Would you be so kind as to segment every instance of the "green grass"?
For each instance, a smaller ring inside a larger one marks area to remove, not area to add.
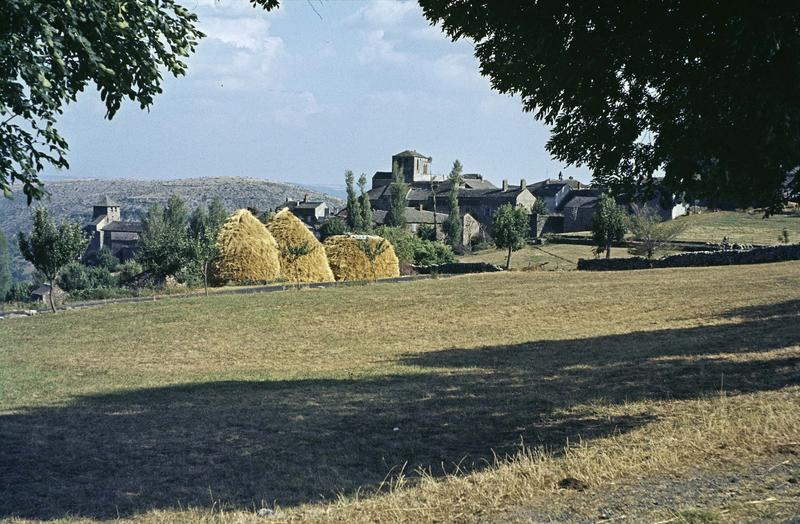
[[[686,228],[678,238],[682,240],[711,242],[720,243],[726,236],[730,242],[750,244],[761,244],[770,245],[779,243],[779,237],[785,228],[789,233],[791,242],[800,242],[800,215],[776,215],[766,219],[758,212],[751,214],[743,212],[718,211],[680,217],[675,221],[685,224]]]
[[[542,246],[527,245],[518,251],[513,252],[511,262],[512,269],[529,270],[572,270],[576,269],[578,258],[594,258],[593,247],[585,245],[563,244],[547,244]],[[459,257],[461,262],[487,262],[504,268],[506,263],[507,250],[488,249]],[[612,248],[612,257],[627,257],[632,256],[623,248]]]
[[[0,321],[0,519],[15,515],[44,519],[121,517],[148,521],[255,521],[254,508],[277,505],[287,519],[357,521],[477,520],[512,508],[541,507],[555,495],[560,478],[576,475],[594,488],[689,472],[743,467],[762,460],[784,461],[800,438],[800,263],[612,273],[512,272],[412,282],[254,295],[198,297],[118,305]],[[654,508],[640,520],[669,519]]]

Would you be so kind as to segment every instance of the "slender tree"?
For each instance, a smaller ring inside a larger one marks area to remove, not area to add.
[[[140,246],[136,256],[137,260],[142,264],[143,268],[158,277],[164,277],[175,274],[191,260],[187,239],[187,229],[188,217],[185,205],[180,197],[173,195],[168,201],[166,206],[155,204],[150,207],[144,220],[144,228],[140,240]]]
[[[30,262],[47,280],[50,286],[49,299],[51,310],[55,313],[55,304],[53,296],[55,291],[55,282],[61,270],[69,263],[78,259],[86,247],[88,240],[85,236],[80,225],[76,222],[63,220],[57,228],[45,208],[39,207],[34,210],[33,228],[28,236],[20,232],[18,238],[19,248],[24,258]]]
[[[216,222],[217,216],[212,220],[211,213],[207,213],[200,205],[193,212],[189,220],[187,247],[190,259],[196,263],[203,279],[204,289],[206,296],[208,296],[208,282],[210,263],[214,259],[218,252],[216,240],[221,223]]]
[[[347,222],[352,232],[360,232],[362,229],[362,220],[363,220],[360,203],[354,187],[354,176],[352,171],[347,170],[345,176],[347,199],[346,210],[347,208]]]
[[[449,202],[449,213],[447,219],[443,225],[448,239],[448,243],[454,248],[459,248],[462,244],[463,219],[460,214],[460,210],[458,196],[462,181],[462,166],[459,160],[455,160],[448,179],[450,183]]]
[[[216,231],[218,231],[227,218],[228,214],[222,201],[219,196],[214,196],[208,206],[208,219],[209,227]]]
[[[593,217],[592,228],[592,233],[595,244],[595,253],[599,255],[605,252],[606,258],[610,258],[612,244],[623,239],[627,229],[627,216],[624,209],[616,203],[613,197],[606,193],[600,196],[600,198],[597,208]]]
[[[628,222],[632,236],[637,243],[628,250],[632,255],[643,256],[649,259],[653,258],[657,252],[667,249],[669,243],[685,230],[685,222],[672,220],[668,221],[662,221],[655,211],[650,207],[633,204],[633,213],[629,218]]]
[[[362,173],[358,181],[360,193],[359,200],[359,207],[361,214],[361,223],[363,231],[368,232],[372,230],[373,217],[371,205],[366,187],[367,181],[366,174]]]
[[[10,258],[9,245],[5,236],[1,230],[0,233],[0,301],[4,300],[11,286],[12,281],[11,268],[11,262]]]
[[[516,251],[524,247],[529,231],[529,218],[524,209],[520,207],[516,207],[511,204],[504,204],[496,209],[492,216],[493,236],[496,246],[501,249],[508,249],[506,269],[510,269],[512,251]]]
[[[390,186],[390,206],[386,218],[386,225],[393,227],[405,227],[406,223],[405,212],[407,205],[407,201],[408,185],[404,182],[403,174],[398,164],[396,162],[393,166],[393,181]]]

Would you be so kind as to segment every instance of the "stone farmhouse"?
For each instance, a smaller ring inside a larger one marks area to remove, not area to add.
[[[92,221],[83,228],[91,238],[86,251],[87,256],[95,254],[105,247],[109,249],[116,257],[123,261],[132,258],[138,246],[143,227],[142,223],[138,221],[121,221],[120,205],[105,195],[101,200],[93,205],[93,214]]]
[[[309,201],[307,193],[301,201],[287,199],[285,203],[277,207],[276,212],[284,209],[288,209],[298,218],[308,225],[313,226],[319,225],[325,221],[331,214],[331,209],[327,203],[322,201]]]

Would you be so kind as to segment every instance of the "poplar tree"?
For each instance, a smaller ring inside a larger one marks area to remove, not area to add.
[[[459,160],[455,160],[448,179],[451,185],[449,195],[449,214],[443,225],[445,232],[447,235],[449,245],[455,248],[461,246],[462,242],[462,238],[463,224],[458,199],[459,191],[462,181],[462,165]]]
[[[0,233],[0,301],[3,301],[11,286],[12,277],[10,267],[10,259],[9,246],[5,236],[1,230]]]
[[[601,195],[597,209],[593,217],[592,228],[592,235],[596,246],[595,253],[599,255],[605,252],[606,258],[610,258],[611,247],[614,242],[618,242],[622,240],[626,232],[627,226],[627,216],[624,209],[616,203],[613,197],[606,193]]]
[[[359,179],[358,183],[360,191],[359,204],[361,215],[362,230],[368,232],[372,230],[373,215],[369,198],[366,187],[367,181],[366,175],[362,173]]]
[[[407,206],[407,201],[408,185],[405,183],[402,172],[397,163],[393,164],[393,181],[390,186],[390,206],[386,218],[386,225],[393,227],[405,227],[406,223],[405,214],[405,210]]]
[[[347,222],[352,232],[358,232],[362,230],[362,222],[363,218],[361,212],[361,208],[360,203],[354,188],[354,176],[352,170],[347,170],[345,174],[346,189],[347,195],[347,203],[346,207],[347,211]]]

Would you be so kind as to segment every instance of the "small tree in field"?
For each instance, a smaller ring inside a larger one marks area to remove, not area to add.
[[[627,225],[627,217],[623,208],[617,204],[613,198],[607,194],[602,194],[597,209],[593,217],[592,230],[592,235],[596,246],[594,250],[597,255],[606,252],[606,258],[610,258],[610,252],[613,243],[621,241],[626,233]]]
[[[370,241],[369,237],[358,240],[358,246],[365,255],[370,263],[371,275],[375,282],[377,278],[375,267],[376,260],[388,249],[389,245],[385,239],[381,238],[379,242],[373,246]]]
[[[70,221],[64,221],[57,227],[44,208],[40,207],[34,210],[33,228],[29,235],[20,232],[18,239],[20,251],[25,259],[29,261],[47,280],[50,286],[49,301],[52,312],[56,311],[53,296],[55,288],[55,282],[61,270],[70,262],[77,260],[85,248],[88,242],[83,233],[80,224]]]
[[[639,256],[644,256],[649,259],[653,258],[656,253],[662,250],[685,229],[684,223],[672,221],[662,222],[654,211],[648,207],[642,207],[633,205],[633,214],[629,220],[630,231],[637,244],[627,250],[632,254]]]
[[[11,264],[9,250],[9,246],[5,236],[1,230],[0,233],[0,301],[4,300],[6,295],[11,287],[12,283]]]
[[[208,285],[210,265],[218,252],[216,241],[217,235],[221,226],[218,215],[211,215],[211,208],[208,213],[199,205],[190,216],[187,238],[187,244],[188,258],[196,263],[202,277],[206,296],[208,296]]]
[[[492,219],[493,223],[493,235],[496,246],[501,249],[508,249],[506,269],[510,269],[510,265],[512,252],[520,249],[524,246],[528,236],[529,228],[529,217],[523,208],[516,207],[511,204],[504,204],[494,211]]]

